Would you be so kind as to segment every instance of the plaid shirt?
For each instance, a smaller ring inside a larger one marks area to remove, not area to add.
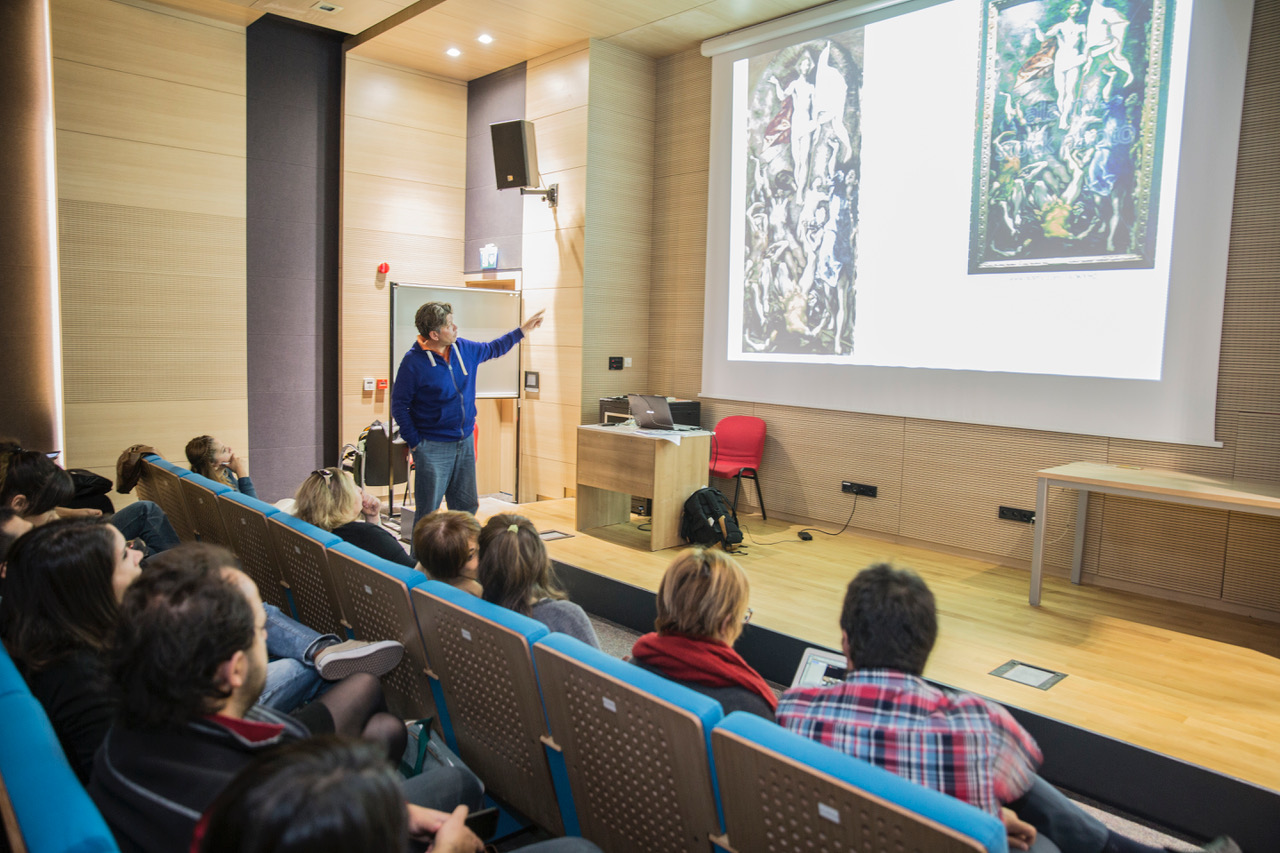
[[[777,722],[785,728],[925,786],[946,793],[998,816],[1002,804],[1014,801],[1028,790],[1043,756],[1033,739],[1002,706],[972,694],[933,687],[921,678],[891,669],[855,670],[844,682],[829,687],[797,688],[784,692],[777,709]]]

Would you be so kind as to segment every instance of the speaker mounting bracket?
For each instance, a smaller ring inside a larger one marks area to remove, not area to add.
[[[552,183],[545,189],[534,189],[523,187],[520,189],[521,195],[540,195],[550,208],[556,208],[558,204],[558,184]]]

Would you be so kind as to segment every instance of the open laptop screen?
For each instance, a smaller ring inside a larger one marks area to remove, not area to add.
[[[673,419],[667,399],[662,396],[640,395],[628,395],[631,415],[635,418],[637,426],[647,429],[674,429]]]

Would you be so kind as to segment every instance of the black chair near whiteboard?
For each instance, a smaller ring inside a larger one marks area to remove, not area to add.
[[[405,486],[405,496],[401,503],[407,502],[409,483],[409,449],[396,430],[393,434],[390,424],[375,421],[363,431],[357,445],[348,445],[343,458],[351,458],[351,468],[357,484],[363,487],[387,487],[394,497],[394,487],[402,482]],[[393,502],[387,514],[393,518],[397,516]]]

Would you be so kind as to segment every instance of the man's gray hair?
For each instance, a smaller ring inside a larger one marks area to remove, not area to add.
[[[438,330],[445,326],[448,316],[453,313],[451,305],[447,303],[437,302],[428,302],[419,307],[415,316],[415,325],[419,334],[424,338],[429,338],[430,333]]]

